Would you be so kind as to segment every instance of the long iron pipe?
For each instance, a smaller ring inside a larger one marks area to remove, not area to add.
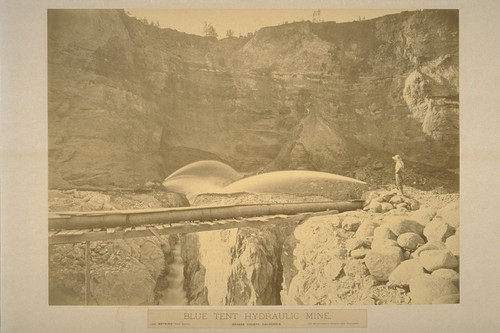
[[[290,215],[308,212],[316,212],[334,210],[341,212],[351,210],[361,209],[363,204],[362,200],[352,200],[354,201],[336,202],[285,203],[261,204],[255,204],[224,206],[206,207],[191,207],[173,208],[149,210],[122,211],[92,212],[61,212],[51,213],[49,220],[49,230],[56,230],[63,229],[67,230],[80,229],[108,228],[140,226],[142,225],[172,223],[186,221],[206,221],[272,215]]]

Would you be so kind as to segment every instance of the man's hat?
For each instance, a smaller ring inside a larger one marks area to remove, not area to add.
[[[398,155],[396,155],[392,157],[392,159],[397,160],[401,160],[401,157]]]

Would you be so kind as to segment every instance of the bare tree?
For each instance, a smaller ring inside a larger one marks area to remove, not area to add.
[[[209,22],[208,24],[205,20],[204,24],[204,28],[203,31],[205,36],[210,37],[218,37],[218,35],[214,27]]]
[[[321,13],[319,9],[313,12],[313,17],[312,21],[316,23],[322,21],[320,15],[321,17]]]

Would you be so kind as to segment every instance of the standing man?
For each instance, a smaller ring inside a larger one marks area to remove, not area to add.
[[[404,165],[403,161],[399,155],[396,155],[391,158],[395,161],[395,176],[396,186],[399,191],[402,196],[403,194],[403,183],[404,179],[403,177]]]

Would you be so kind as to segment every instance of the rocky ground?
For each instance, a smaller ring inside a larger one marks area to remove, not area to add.
[[[166,237],[163,242],[153,237],[91,243],[91,304],[156,304],[161,294],[172,257],[171,248],[175,242],[181,242],[185,279],[184,285],[189,304],[212,305],[320,304],[410,304],[455,303],[459,301],[459,195],[439,189],[426,191],[405,187],[405,196],[400,196],[391,187],[364,193],[366,204],[364,210],[316,216],[303,220],[277,225],[264,225],[258,228],[240,228]],[[148,191],[135,192],[49,191],[49,206],[51,211],[74,210],[102,210],[132,208],[154,208],[188,204],[184,197],[155,189]],[[82,304],[84,300],[84,246],[80,244],[50,246],[49,271],[51,304]],[[321,201],[326,198],[275,194],[263,194],[236,193],[232,194],[207,194],[198,196],[192,205],[222,205],[244,203]]]
[[[288,261],[294,263],[290,269],[296,272],[283,282],[282,299],[283,304],[410,304],[455,303],[459,302],[459,210],[457,194],[443,194],[407,189],[408,193],[406,197],[399,196],[393,191],[382,190],[368,193],[366,210],[311,218],[296,228],[290,237],[295,245],[290,247],[286,255],[292,257]],[[407,209],[401,201],[408,201]]]
[[[459,232],[458,203],[459,197],[457,193],[447,193],[441,189],[426,192],[407,187],[405,197],[388,188],[365,193],[366,201],[365,210],[312,217],[298,224],[294,223],[277,226],[267,226],[260,228],[247,228],[218,231],[189,235],[189,242],[196,241],[200,256],[192,258],[195,268],[186,272],[190,276],[196,276],[197,294],[191,295],[197,304],[244,304],[248,305],[277,304],[385,304],[448,303],[458,302],[458,238]],[[195,204],[223,204],[230,200],[232,204],[265,202],[270,200],[292,202],[304,199],[292,196],[243,194],[200,196]],[[278,300],[275,304],[263,299],[262,294]],[[274,291],[269,289],[272,282],[281,284]],[[274,259],[275,255],[281,256],[277,263]],[[211,261],[212,257],[218,257],[218,262]],[[198,285],[204,281],[204,288]]]
[[[176,241],[177,237],[164,237],[161,241],[154,237],[146,237],[122,240],[98,241],[90,242],[90,283],[89,304],[106,305],[126,304],[127,305],[154,304],[158,301],[160,289],[164,288],[164,278],[168,273],[168,263],[173,260],[171,248]],[[129,191],[123,192],[117,191],[105,192],[68,190],[64,191],[49,190],[49,211],[84,211],[157,208],[190,205],[184,197],[179,195],[158,190],[141,191],[135,192]],[[85,304],[85,245],[81,243],[49,246],[49,292],[50,304]]]

